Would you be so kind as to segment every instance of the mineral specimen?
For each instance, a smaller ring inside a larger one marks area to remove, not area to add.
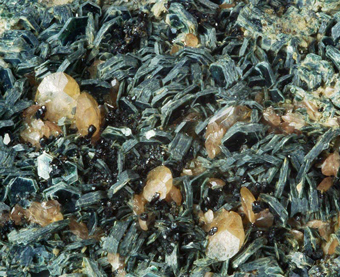
[[[255,202],[256,200],[254,196],[251,192],[250,190],[245,187],[242,187],[240,192],[241,196],[241,201],[243,209],[248,219],[251,223],[255,223],[256,218],[252,208],[254,200]]]
[[[46,118],[52,122],[57,123],[61,118],[66,117],[67,119],[74,120],[75,112],[77,104],[77,99],[80,94],[80,90],[79,86],[75,80],[70,76],[66,74],[61,72],[50,74],[50,75],[44,78],[38,87],[37,92],[35,98],[36,102],[40,105],[45,105],[47,109],[46,114]]]
[[[339,182],[340,116],[340,3],[335,0],[310,1],[154,0],[127,1],[123,0],[35,0],[1,1],[0,18],[0,276],[7,276],[188,276],[340,276],[339,240],[340,228]]]
[[[92,135],[95,139],[98,135],[100,130],[101,117],[100,112],[97,101],[89,94],[84,92],[79,95],[77,102],[76,111],[75,115],[76,125],[79,133],[83,136],[88,135],[90,126],[94,126],[95,130]]]
[[[230,212],[223,210],[217,214],[212,223],[209,224],[209,229],[216,228],[217,230],[215,234],[209,236],[208,240],[208,244],[207,248],[206,253],[209,258],[218,260],[219,261],[224,261],[229,259],[235,255],[239,250],[243,244],[245,239],[245,235],[243,227],[242,220],[240,215],[234,212]]]
[[[60,204],[55,200],[48,200],[50,201],[40,203],[38,202],[32,202],[30,206],[27,210],[26,212],[28,220],[34,223],[36,223],[44,227],[56,221],[63,220],[63,216],[60,211]]]
[[[321,166],[321,170],[324,175],[327,176],[337,176],[338,171],[340,166],[340,156],[338,152],[334,152],[329,155],[322,164]]]

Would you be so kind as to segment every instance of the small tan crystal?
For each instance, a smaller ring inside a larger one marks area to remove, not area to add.
[[[226,131],[224,127],[220,125],[215,122],[212,122],[208,124],[207,129],[205,135],[206,140],[205,141],[205,147],[207,151],[209,158],[213,159],[213,158],[217,156],[221,151],[220,147],[222,139]]]
[[[322,192],[325,192],[329,190],[333,185],[333,178],[331,177],[327,177],[323,179],[317,187],[317,191],[318,190]]]
[[[159,198],[160,200],[165,199],[167,195],[170,191],[172,189],[173,183],[173,179],[172,174],[169,168],[165,166],[158,166],[149,172],[147,176],[146,184],[143,190],[143,195],[145,199],[149,202],[151,202],[154,197],[158,194],[159,194]]]
[[[116,272],[116,275],[114,276],[122,277],[126,275],[126,273],[124,269],[125,267],[125,262],[124,258],[117,254],[108,253],[107,258],[112,267],[112,272]]]
[[[215,157],[221,152],[220,146],[223,137],[229,128],[239,121],[244,121],[248,120],[251,111],[248,107],[244,106],[238,106],[234,107],[226,107],[224,108],[214,116],[210,120],[207,127],[205,135],[205,147],[207,151],[209,158],[213,159]]]
[[[184,41],[184,45],[190,47],[195,47],[197,46],[199,42],[198,37],[191,33],[187,33],[189,34],[186,34]]]
[[[248,219],[251,223],[255,223],[256,218],[254,213],[252,209],[252,205],[254,201],[256,201],[255,197],[249,189],[245,187],[242,187],[240,192],[241,196],[241,201],[243,209]]]
[[[322,174],[326,176],[337,176],[338,171],[340,166],[340,156],[338,152],[337,151],[335,152],[330,154],[325,160],[322,164],[321,167]]]
[[[81,239],[88,239],[89,235],[88,229],[86,224],[85,223],[76,221],[74,218],[71,218],[69,225],[69,227],[72,233]]]
[[[218,212],[212,223],[208,225],[210,229],[214,227],[217,227],[217,232],[208,238],[208,245],[206,251],[207,256],[212,259],[215,259],[219,261],[224,261],[229,259],[235,255],[240,249],[243,244],[245,239],[245,235],[241,216],[235,212],[223,210]]]
[[[215,190],[215,189],[219,189],[223,188],[226,184],[226,182],[220,179],[216,178],[209,178],[208,182],[212,189]]]
[[[275,127],[280,125],[281,121],[281,117],[276,113],[272,107],[269,107],[263,111],[263,116],[264,120],[270,124],[271,126]]]
[[[272,226],[274,222],[274,218],[273,214],[268,210],[270,209],[265,209],[260,212],[256,214],[255,215],[256,219],[255,224],[257,227],[264,228],[268,228],[272,227]]]
[[[20,225],[24,222],[22,222],[23,217],[27,217],[27,211],[17,204],[16,204],[12,210],[11,211],[10,216],[11,220],[13,220],[15,225]]]
[[[37,92],[35,98],[36,102],[40,105],[45,105],[47,109],[45,117],[49,120],[56,123],[63,117],[73,120],[74,118],[77,101],[76,101],[80,94],[80,90],[79,86],[75,80],[70,76],[64,73],[58,72],[49,75],[43,79],[39,86],[38,85]]]
[[[77,105],[75,117],[76,121],[76,125],[79,133],[83,136],[87,136],[90,125],[92,125],[96,128],[96,132],[93,135],[93,137],[97,137],[99,135],[101,118],[100,112],[97,101],[89,94],[84,92],[80,94],[77,100]]]
[[[134,195],[134,197],[132,201],[133,210],[134,214],[139,216],[143,213],[145,212],[145,205],[147,201],[146,200],[142,194],[138,195]],[[139,224],[142,230],[146,231],[148,230],[148,226],[147,221],[143,220],[139,217],[138,218]]]
[[[55,137],[62,133],[62,131],[59,126],[49,121],[43,121],[40,119],[31,119],[30,123],[28,120],[24,123],[24,127],[23,131],[21,131],[20,135],[23,140],[30,143],[34,146],[38,148],[40,147],[40,139],[44,137],[49,138],[50,136],[54,136]]]
[[[27,208],[28,216],[28,220],[31,222],[39,224],[44,227],[55,221],[63,220],[63,216],[60,211],[60,204],[55,200],[48,200],[50,201],[40,203],[38,202],[32,202],[28,210]]]
[[[288,112],[286,115],[282,116],[282,118],[284,122],[288,123],[288,126],[292,127],[295,129],[299,130],[306,125],[305,121],[302,115],[302,114],[295,112],[296,113]]]

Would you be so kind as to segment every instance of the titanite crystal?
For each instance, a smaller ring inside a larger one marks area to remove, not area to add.
[[[154,198],[156,194],[159,194],[159,198],[160,200],[165,199],[167,195],[170,191],[172,189],[173,183],[173,178],[170,169],[165,166],[159,166],[152,170],[151,170],[147,176],[147,179],[146,184],[143,190],[143,195],[145,199],[149,202]]]
[[[328,156],[322,164],[321,167],[322,174],[326,176],[337,176],[338,171],[340,166],[340,156],[338,152],[334,152]]]
[[[58,72],[49,75],[43,79],[38,87],[35,99],[39,105],[45,105],[47,109],[46,116],[47,119],[53,122],[56,122],[63,117],[73,120],[75,113],[75,109],[78,101],[76,101],[80,94],[80,90],[79,86],[75,80],[70,76],[64,73]]]
[[[83,136],[87,136],[89,127],[92,125],[96,128],[96,132],[92,135],[94,137],[98,136],[100,129],[101,116],[97,101],[89,94],[83,91],[77,100],[77,105],[75,117],[76,121],[76,125],[79,133]]]
[[[146,200],[143,195],[135,195],[132,201],[133,210],[134,214],[140,216],[141,214],[145,212],[145,205],[147,201]],[[146,220],[143,220],[139,217],[138,218],[139,224],[142,230],[146,231],[147,229],[148,231],[148,225]]]
[[[69,225],[69,227],[72,233],[81,239],[88,239],[89,235],[88,229],[86,224],[82,222],[79,222],[72,218],[71,219]]]
[[[286,115],[282,116],[283,121],[287,123],[288,125],[289,126],[294,128],[295,129],[299,130],[306,125],[305,121],[303,117],[300,113],[296,113],[288,112]]]
[[[209,158],[213,159],[214,157],[218,155],[221,151],[220,147],[222,139],[226,131],[224,127],[220,125],[215,122],[212,122],[208,124],[207,129],[205,135],[206,140],[205,143],[205,147],[207,151]]]
[[[40,147],[40,139],[44,137],[48,138],[51,136],[55,137],[63,133],[59,126],[54,123],[50,121],[44,121],[41,119],[36,119],[35,116],[36,112],[42,107],[38,105],[33,105],[25,110],[23,113],[24,119],[24,128],[21,132],[20,135],[23,140],[30,143],[34,146],[38,148]]]
[[[244,187],[242,187],[240,192],[241,196],[241,201],[243,209],[248,219],[251,223],[255,223],[256,217],[252,209],[252,205],[254,201],[256,201],[255,197],[254,196],[248,188]]]
[[[193,35],[195,34],[189,33],[187,34],[186,34],[184,42],[185,46],[191,47],[195,47],[197,46],[199,42],[197,36]]]
[[[264,228],[269,228],[273,225],[274,221],[274,217],[272,213],[268,210],[270,209],[264,209],[264,210],[256,214],[255,215],[256,219],[255,224],[257,227]]]
[[[31,222],[39,224],[44,227],[48,225],[53,222],[58,221],[63,219],[63,216],[60,211],[60,204],[55,200],[48,200],[50,201],[40,203],[38,202],[32,202],[31,205],[27,211],[28,213],[28,220]]]
[[[217,227],[217,232],[213,235],[208,237],[208,245],[206,251],[207,256],[212,259],[215,259],[219,261],[224,261],[229,259],[235,255],[240,249],[243,244],[245,239],[245,235],[241,216],[235,212],[231,211],[231,212],[224,210],[219,212],[210,225],[209,223],[209,228]]]
[[[112,272],[116,272],[116,275],[114,276],[121,276],[121,277],[126,275],[126,273],[124,269],[125,265],[125,263],[124,258],[117,254],[108,253],[107,258],[109,263],[111,264],[112,268]]]
[[[211,187],[213,190],[223,188],[226,184],[223,180],[216,178],[209,178],[208,182]]]
[[[331,177],[327,177],[323,179],[317,187],[317,190],[324,192],[325,192],[330,189],[333,185],[333,178]]]
[[[21,225],[22,223],[22,219],[27,216],[27,211],[22,208],[22,207],[17,204],[16,204],[11,211],[10,216],[11,220],[13,220],[15,225]]]
[[[234,107],[225,107],[214,116],[210,120],[207,127],[205,135],[205,147],[207,151],[209,158],[213,159],[216,156],[221,152],[220,145],[221,145],[221,141],[227,130],[237,122],[240,121],[245,121],[249,118],[251,110],[245,106],[238,106]]]
[[[269,107],[263,111],[263,118],[271,125],[275,127],[280,125],[281,121],[281,119],[279,115],[275,113],[274,109],[271,107]]]

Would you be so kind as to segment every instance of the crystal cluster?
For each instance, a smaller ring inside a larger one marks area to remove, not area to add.
[[[58,72],[49,75],[42,80],[37,89],[35,100],[38,104],[27,109],[24,113],[25,123],[24,129],[21,133],[22,138],[36,147],[40,147],[40,139],[44,137],[57,136],[63,132],[58,125],[63,123],[59,122],[63,119],[73,127],[76,126],[80,135],[84,136],[88,135],[90,125],[95,128],[92,138],[98,138],[101,122],[101,117],[99,107],[97,101],[89,94],[85,92],[81,93],[79,86],[75,80],[70,76],[62,72]],[[40,108],[44,106],[44,111],[40,115],[41,118],[36,118]]]
[[[50,223],[58,221],[63,219],[63,215],[60,211],[60,204],[55,200],[49,200],[49,201],[38,203],[40,202],[32,202],[28,209],[24,209],[18,205],[13,208],[11,212],[11,218],[16,225],[21,225],[23,218],[24,218],[30,222],[38,224],[44,227],[50,224]]]
[[[174,201],[177,205],[181,205],[182,201],[182,196],[180,191],[177,187],[173,185],[173,178],[171,170],[165,166],[159,166],[150,171],[147,176],[146,184],[143,190],[142,194],[134,196],[133,201],[133,210],[136,215],[142,215],[145,211],[145,204],[154,200],[164,200],[168,202]],[[144,230],[148,229],[146,221],[147,220],[139,217],[139,221],[140,227]]]

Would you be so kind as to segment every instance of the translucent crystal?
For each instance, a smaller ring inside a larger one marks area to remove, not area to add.
[[[263,118],[271,125],[275,127],[275,126],[279,126],[281,122],[281,120],[280,116],[276,113],[272,107],[269,107],[263,111]]]
[[[132,201],[133,210],[134,214],[140,216],[141,214],[145,212],[145,205],[147,201],[146,200],[142,194],[140,195],[134,195],[134,197]],[[139,217],[138,218],[139,224],[142,230],[147,231],[148,229],[148,222],[145,220],[143,220]]]
[[[212,189],[218,189],[223,188],[226,184],[223,180],[216,178],[210,178],[208,181],[208,182]]]
[[[39,224],[42,226],[46,226],[53,222],[58,221],[63,219],[63,216],[60,211],[60,204],[55,200],[48,200],[50,201],[40,203],[38,202],[32,202],[31,205],[27,211],[28,213],[28,220],[31,222]]]
[[[213,159],[214,157],[218,155],[221,151],[220,147],[222,139],[227,130],[237,122],[240,121],[245,121],[249,118],[251,110],[245,106],[237,106],[235,107],[226,107],[221,110],[214,116],[210,120],[207,127],[205,135],[205,147],[207,151],[209,158]]]
[[[45,117],[49,120],[56,123],[60,118],[65,117],[71,120],[74,119],[76,104],[77,106],[77,101],[76,101],[80,94],[80,90],[79,86],[75,80],[70,76],[66,74],[61,72],[57,72],[49,75],[43,79],[38,87],[35,99],[39,105],[45,105],[47,109]]]
[[[111,264],[112,268],[112,272],[116,272],[116,275],[114,276],[121,276],[121,277],[126,275],[124,268],[125,267],[125,263],[124,258],[123,258],[118,254],[116,254],[108,253],[107,257],[108,261]]]
[[[159,198],[160,200],[165,199],[167,195],[170,191],[172,189],[173,183],[173,178],[170,169],[165,166],[159,166],[152,170],[148,173],[147,178],[146,184],[143,190],[143,195],[145,199],[149,202],[158,194],[159,194]]]
[[[330,189],[333,185],[333,178],[331,177],[327,177],[323,179],[317,187],[317,190],[324,192]]]
[[[222,126],[216,123],[216,122],[212,122],[208,124],[207,129],[205,135],[205,147],[207,151],[209,158],[213,159],[215,157],[221,152],[220,146],[223,137],[226,132],[226,129]]]
[[[59,126],[49,121],[43,121],[40,119],[33,119],[29,122],[25,122],[23,131],[20,134],[21,138],[25,141],[30,143],[34,146],[38,148],[40,147],[40,142],[41,138],[45,137],[48,138],[51,136],[55,137],[63,133]]]
[[[87,239],[89,238],[89,234],[87,226],[85,223],[76,221],[73,217],[70,221],[69,226],[70,229],[72,233],[81,239]]]
[[[10,216],[11,220],[13,220],[15,225],[20,225],[24,222],[21,221],[24,219],[22,218],[27,216],[27,212],[21,207],[17,203],[11,211]]]
[[[199,42],[198,37],[191,33],[187,33],[189,34],[186,34],[184,42],[185,46],[191,47],[195,47],[197,46]]]
[[[206,251],[207,256],[212,259],[215,259],[219,261],[224,261],[229,259],[235,255],[240,249],[243,244],[245,239],[245,235],[241,216],[235,212],[231,211],[231,212],[224,210],[219,212],[210,225],[209,223],[209,228],[217,227],[217,232],[213,235],[208,237],[208,245]]]
[[[256,214],[255,215],[256,219],[255,224],[257,227],[264,228],[268,228],[272,227],[272,226],[274,222],[274,217],[272,213],[270,213],[269,209],[264,209],[264,210]]]
[[[321,167],[322,174],[326,176],[337,176],[338,171],[340,166],[340,156],[338,152],[334,152],[329,155],[322,164]]]
[[[82,136],[86,136],[88,133],[88,128],[92,125],[97,129],[93,135],[93,137],[99,136],[101,117],[100,112],[97,101],[89,94],[83,91],[77,100],[77,105],[75,117],[76,121],[76,124],[78,131]]]
[[[48,180],[50,177],[49,173],[50,173],[52,169],[50,165],[51,161],[52,163],[53,158],[52,156],[46,153],[44,153],[38,157],[37,160],[37,164],[38,164],[37,168],[37,172],[39,176],[45,180]]]
[[[288,112],[286,115],[282,116],[283,121],[289,124],[287,125],[295,129],[299,130],[306,125],[305,121],[303,117],[300,113],[296,113]]]
[[[249,189],[245,187],[242,187],[240,192],[241,196],[241,201],[243,209],[248,219],[251,223],[255,223],[256,218],[254,213],[252,209],[252,205],[254,201],[256,201],[255,197]]]

